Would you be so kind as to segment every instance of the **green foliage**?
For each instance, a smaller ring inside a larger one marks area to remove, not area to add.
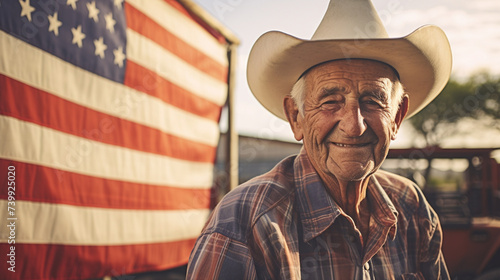
[[[487,73],[483,72],[472,76],[463,82],[451,79],[443,90],[440,95],[421,111],[410,119],[409,121],[419,135],[425,139],[427,146],[437,146],[445,139],[452,136],[456,136],[458,132],[456,124],[460,121],[466,119],[472,119],[476,120],[483,125],[493,128],[500,129],[500,77],[493,77]]]
[[[495,79],[488,75],[483,76],[485,77],[480,77],[479,85],[477,88],[476,94],[483,97],[482,99],[481,108],[480,114],[475,116],[477,118],[486,118],[490,120],[490,125],[494,126],[496,129],[500,129],[500,77]]]

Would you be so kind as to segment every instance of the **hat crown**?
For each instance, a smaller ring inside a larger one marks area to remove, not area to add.
[[[389,38],[386,30],[375,8],[370,0],[331,0],[324,17],[318,27],[311,40],[351,39],[364,39]]]

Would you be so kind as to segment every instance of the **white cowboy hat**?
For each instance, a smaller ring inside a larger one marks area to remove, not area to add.
[[[429,25],[421,27],[407,36],[400,38],[389,38],[387,33],[375,9],[370,0],[331,0],[325,15],[313,36],[310,40],[303,40],[278,31],[271,31],[264,34],[256,41],[250,52],[247,69],[247,78],[249,86],[254,95],[265,108],[280,118],[286,120],[283,108],[283,97],[289,94],[294,84],[305,71],[314,66],[326,61],[342,59],[368,59],[383,62],[393,67],[398,73],[401,81],[410,97],[410,106],[407,116],[410,117],[422,109],[438,95],[446,84],[450,76],[452,61],[450,45],[444,32],[438,27]]]

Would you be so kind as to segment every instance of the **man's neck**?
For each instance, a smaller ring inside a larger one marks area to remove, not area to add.
[[[368,183],[371,177],[370,176],[360,181],[341,181],[334,178],[328,177],[322,179],[328,192],[332,198],[344,212],[352,218],[356,226],[361,233],[363,242],[364,244],[368,237],[370,214],[370,206],[367,197],[367,193]]]
[[[369,177],[361,181],[341,181],[333,179],[327,178],[322,178],[323,181],[327,190],[336,203],[349,215],[353,218],[359,216],[360,210],[361,212],[366,205],[367,189]]]

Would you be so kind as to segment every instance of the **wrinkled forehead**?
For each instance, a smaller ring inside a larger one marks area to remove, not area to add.
[[[394,82],[399,79],[398,74],[392,67],[385,63],[373,60],[357,59],[352,59],[348,60],[338,60],[330,61],[314,66],[303,74],[308,78],[324,80],[333,79],[348,79],[352,80],[377,81],[386,80]]]

